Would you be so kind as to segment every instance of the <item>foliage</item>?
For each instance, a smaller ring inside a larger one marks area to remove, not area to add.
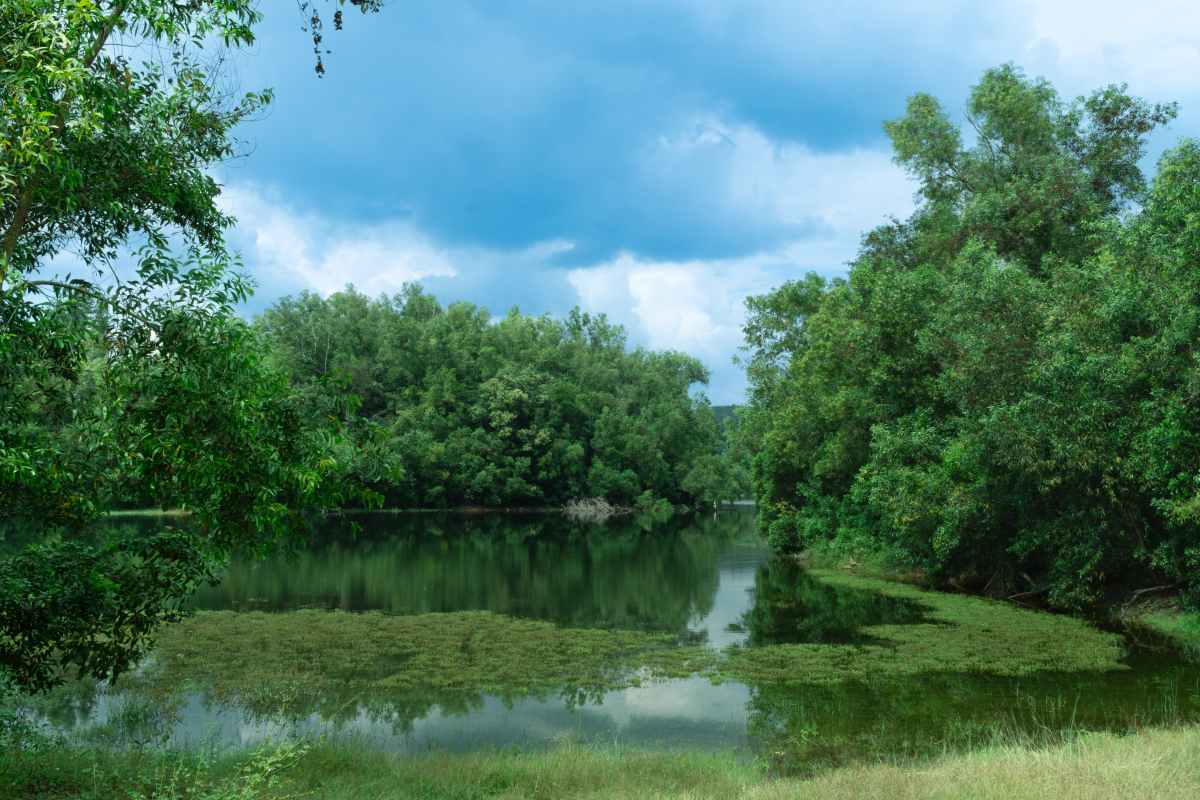
[[[260,15],[249,0],[13,0],[0,7],[0,518],[32,545],[0,560],[0,666],[25,687],[46,688],[68,664],[100,677],[130,667],[158,622],[178,616],[180,601],[236,548],[261,550],[294,529],[303,507],[334,502],[345,493],[332,437],[301,422],[282,376],[268,363],[254,332],[232,314],[250,290],[222,239],[232,220],[218,209],[211,165],[236,153],[231,129],[266,106],[270,91],[229,98],[204,49],[249,45]],[[77,535],[89,519],[129,492],[193,512],[189,526],[145,539],[96,539]],[[65,263],[78,262],[88,279],[61,274]]]
[[[988,71],[971,94],[966,117],[976,134],[970,147],[931,96],[912,97],[905,116],[886,125],[899,163],[919,181],[922,202],[909,221],[887,223],[868,234],[846,280],[811,276],[748,302],[747,344],[752,401],[745,414],[747,434],[757,445],[754,470],[764,527],[777,547],[794,550],[832,541],[843,549],[883,550],[945,584],[1042,597],[1063,608],[1098,603],[1112,586],[1179,582],[1200,599],[1200,393],[1195,345],[1200,331],[1196,222],[1200,217],[1200,145],[1187,141],[1165,154],[1149,187],[1138,169],[1147,133],[1175,116],[1174,106],[1151,106],[1112,86],[1067,104],[1046,84],[1008,66]]]
[[[665,503],[689,505],[732,497],[722,432],[706,399],[692,396],[690,388],[707,381],[707,372],[696,359],[679,353],[627,349],[623,330],[603,318],[574,310],[563,320],[512,313],[495,321],[481,308],[462,302],[444,308],[413,284],[395,296],[370,299],[350,289],[323,299],[309,293],[277,302],[256,322],[306,401],[306,415],[346,419],[361,455],[355,474],[394,506],[412,507],[557,505],[576,498],[601,497],[620,505],[650,510]]]

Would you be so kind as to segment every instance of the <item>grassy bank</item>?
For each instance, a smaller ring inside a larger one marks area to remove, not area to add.
[[[808,779],[770,779],[754,764],[729,753],[655,752],[565,745],[543,752],[505,752],[453,755],[394,756],[347,745],[294,746],[219,757],[193,753],[123,753],[53,749],[21,754],[7,753],[0,764],[0,798],[54,800],[102,798],[224,800],[276,800],[299,797],[333,800],[440,800],[614,798],[706,799],[861,798],[965,798],[1019,800],[1026,798],[1088,798],[1094,800],[1152,797],[1167,800],[1200,797],[1200,728],[1178,728],[1124,736],[1085,734],[1052,748],[1038,749],[1024,744],[999,742],[976,752],[913,765],[878,763],[836,769]]]
[[[1123,669],[1121,637],[1097,629],[1071,617],[1032,612],[1003,603],[975,597],[927,591],[905,584],[825,570],[814,570],[810,573],[826,584],[864,596],[876,595],[914,602],[925,609],[924,618],[916,624],[866,625],[859,630],[873,639],[875,643],[848,645],[800,644],[750,648],[735,652],[718,672],[750,683],[803,684],[835,683],[877,677],[949,672],[1018,676],[1044,671],[1077,672]]]
[[[1193,658],[1200,658],[1200,612],[1183,612],[1175,610],[1163,609],[1145,613],[1136,617],[1135,622],[1143,625],[1177,643]]]
[[[809,569],[827,576],[842,575],[882,582],[882,586],[902,584],[918,587],[928,585],[923,574],[901,566],[884,551],[871,552],[859,551],[852,553],[826,546],[806,550],[799,560]],[[1193,658],[1200,659],[1200,612],[1181,611],[1176,601],[1169,600],[1164,604],[1135,604],[1131,606],[1115,605],[1107,610],[1109,617],[1118,624],[1145,628],[1169,639],[1182,651]]]

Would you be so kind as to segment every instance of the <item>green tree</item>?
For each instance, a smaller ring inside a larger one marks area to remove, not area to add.
[[[988,71],[971,93],[966,116],[975,133],[970,147],[932,97],[912,97],[904,117],[886,124],[898,161],[919,181],[923,201],[910,219],[881,226],[867,235],[846,280],[827,283],[813,276],[749,302],[748,363],[752,402],[745,421],[757,446],[753,470],[765,528],[780,548],[827,547],[876,550],[923,569],[935,580],[997,592],[1029,592],[1075,608],[1102,600],[1108,590],[1140,581],[1186,584],[1196,594],[1200,533],[1194,513],[1197,482],[1195,403],[1197,294],[1190,223],[1196,204],[1196,146],[1189,141],[1165,155],[1150,186],[1138,169],[1148,132],[1174,117],[1174,105],[1150,105],[1111,86],[1068,104],[1049,85],[1008,66]]]
[[[582,497],[601,496],[623,505],[689,505],[728,498],[730,468],[711,406],[689,392],[708,378],[698,361],[682,354],[627,350],[624,332],[604,319],[575,311],[563,320],[523,315],[516,310],[495,321],[483,309],[462,302],[443,308],[417,286],[407,286],[398,296],[369,299],[351,289],[324,299],[308,294],[279,301],[256,322],[315,414],[342,408],[355,441],[376,443],[380,460],[390,459],[390,468],[359,476],[392,505],[435,507],[463,505],[518,506],[556,504]],[[353,393],[358,402],[342,404],[343,389]]]
[[[233,48],[250,43],[259,15],[250,0],[12,0],[0,7],[0,517],[33,543],[0,561],[0,664],[21,684],[39,689],[58,681],[66,664],[104,677],[130,666],[158,622],[177,615],[182,598],[216,571],[233,548],[264,549],[297,527],[301,508],[337,500],[342,467],[334,457],[333,434],[310,429],[254,332],[231,313],[250,291],[222,239],[232,220],[218,209],[211,165],[233,154],[231,130],[269,102],[270,92],[253,92],[230,102],[202,57],[205,42]],[[187,528],[149,537],[89,537],[78,532],[96,514],[126,496],[146,497],[161,505],[184,505],[193,513]],[[81,262],[87,277],[57,274],[55,259],[69,249]],[[132,62],[149,47],[163,56],[152,63]]]

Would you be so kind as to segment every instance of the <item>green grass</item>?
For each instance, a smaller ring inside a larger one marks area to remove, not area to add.
[[[1168,610],[1156,610],[1137,617],[1138,622],[1176,642],[1184,651],[1194,658],[1200,658],[1200,612],[1183,612]]]
[[[134,800],[278,800],[301,797],[316,800],[544,800],[660,798],[664,800],[820,798],[824,800],[933,798],[1129,800],[1133,798],[1190,799],[1200,796],[1200,728],[1178,728],[1122,737],[1109,734],[1081,734],[1055,747],[1031,747],[1028,743],[998,741],[971,754],[939,757],[919,764],[878,762],[845,767],[804,779],[771,779],[757,765],[730,752],[658,752],[567,744],[541,752],[502,751],[464,755],[432,754],[410,757],[390,755],[347,744],[293,745],[221,756],[199,753],[51,749],[0,752],[0,798],[16,800],[98,800],[119,797]]]

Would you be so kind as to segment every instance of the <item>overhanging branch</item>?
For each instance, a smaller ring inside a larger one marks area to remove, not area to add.
[[[30,288],[37,289],[44,288],[53,288],[72,292],[86,296],[96,300],[153,328],[157,328],[157,324],[152,320],[134,309],[124,306],[105,293],[96,289],[93,285],[82,281],[68,282],[53,280],[38,280],[36,281],[24,281],[16,287],[21,289]]]

